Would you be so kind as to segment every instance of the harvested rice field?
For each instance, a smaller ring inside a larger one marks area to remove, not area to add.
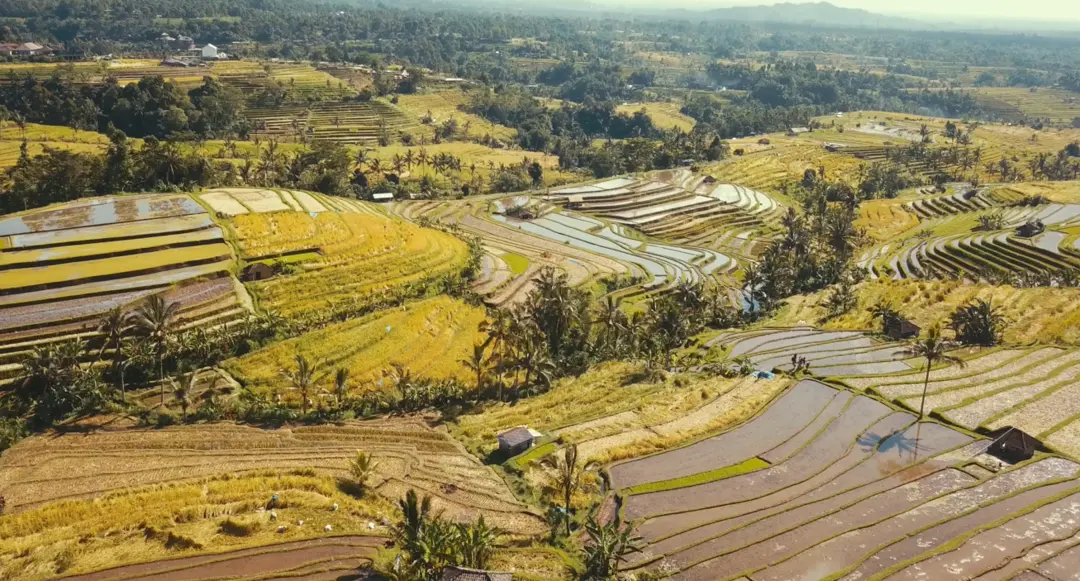
[[[227,361],[224,365],[241,383],[260,393],[280,393],[285,400],[298,398],[298,394],[289,392],[290,385],[282,376],[282,372],[294,369],[294,355],[301,353],[310,360],[321,362],[320,380],[314,388],[332,392],[333,370],[342,366],[350,371],[350,380],[364,391],[394,388],[393,380],[387,376],[395,365],[402,365],[416,376],[440,378],[451,377],[466,381],[472,376],[459,361],[468,358],[474,344],[483,341],[484,336],[477,329],[487,316],[483,310],[445,296],[435,298],[411,303],[399,309],[380,311],[368,316],[332,325],[271,346],[235,360]]]
[[[308,571],[351,571],[372,555],[361,547],[375,548],[384,545],[388,522],[396,518],[392,504],[410,487],[432,496],[436,507],[452,519],[473,521],[483,514],[487,522],[512,535],[533,535],[545,530],[542,519],[514,498],[504,482],[490,469],[469,455],[453,439],[419,419],[396,419],[270,430],[223,424],[151,429],[106,430],[85,434],[49,434],[20,442],[0,459],[0,493],[7,498],[8,514],[0,523],[0,567],[5,579],[36,580],[97,570],[106,565],[152,562],[125,570],[128,574],[100,573],[80,579],[156,578],[166,571],[184,570],[184,579],[203,579],[218,567],[244,564],[244,574]],[[370,493],[359,500],[343,491],[347,462],[360,448],[374,455],[378,462]],[[288,565],[270,556],[301,549]],[[279,496],[274,518],[263,508],[274,494]],[[329,563],[330,558],[341,559],[348,551],[351,561]],[[535,557],[537,567],[550,562],[541,555]],[[513,554],[500,557],[518,562]]]

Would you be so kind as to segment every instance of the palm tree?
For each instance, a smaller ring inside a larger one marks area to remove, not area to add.
[[[989,346],[997,343],[1001,332],[1006,323],[1005,317],[992,302],[981,299],[976,299],[969,303],[961,306],[951,315],[950,325],[961,343]]]
[[[898,320],[900,316],[899,311],[890,303],[883,300],[872,306],[869,310],[873,319],[881,319],[882,323],[882,332],[887,333],[890,326]]]
[[[952,342],[948,341],[941,337],[941,330],[938,325],[934,325],[929,330],[927,335],[924,339],[917,341],[902,352],[909,357],[924,358],[926,361],[926,372],[919,413],[919,419],[923,418],[925,402],[931,368],[935,362],[942,362],[954,364],[960,367],[966,367],[966,362],[959,358],[948,354],[948,350],[953,346]]]
[[[282,370],[281,375],[289,381],[292,388],[298,392],[301,398],[301,408],[304,415],[308,414],[308,408],[311,392],[322,377],[317,377],[317,372],[320,365],[319,361],[310,361],[302,354],[298,352],[294,357],[294,361],[296,366],[296,370]]]
[[[403,158],[403,160],[407,167],[410,171],[412,167],[415,162],[415,157],[413,152],[411,149],[407,149]]]
[[[483,342],[474,344],[471,356],[467,359],[462,359],[458,361],[474,374],[475,374],[476,380],[477,398],[483,388],[484,376],[487,370],[489,364],[489,360],[485,352],[487,345]]]
[[[372,158],[368,163],[369,173],[373,175],[380,176],[382,171],[382,166],[381,161],[377,158]]]
[[[357,450],[356,456],[349,463],[349,473],[357,487],[362,491],[365,489],[368,481],[380,463],[374,460],[373,456],[363,451]]]
[[[127,370],[131,367],[140,364],[145,361],[152,360],[153,356],[153,350],[152,346],[148,341],[141,337],[125,337],[120,344],[118,348],[120,357],[117,369],[119,377],[123,399],[126,401],[126,383],[125,379]]]
[[[429,158],[426,149],[421,147],[418,153],[416,158],[416,162],[420,167],[424,167],[428,164]]]
[[[356,164],[359,171],[363,172],[363,167],[368,160],[368,154],[366,149],[362,148],[356,153]]]
[[[426,495],[420,501],[415,490],[409,488],[405,497],[398,502],[402,515],[402,521],[391,528],[391,535],[395,543],[411,553],[415,552],[422,530],[432,516],[431,497]]]
[[[153,347],[158,366],[161,398],[161,405],[164,406],[165,388],[164,360],[178,316],[180,304],[176,302],[167,302],[162,294],[157,294],[152,296],[132,314],[132,322],[137,333],[146,338]]]
[[[334,385],[334,393],[337,404],[339,408],[343,405],[346,396],[348,392],[348,384],[347,386],[349,372],[348,368],[340,367],[335,370]]]
[[[176,400],[180,405],[182,410],[182,418],[186,422],[189,408],[191,404],[191,399],[197,388],[198,372],[193,371],[182,375],[179,379],[170,377],[170,382],[173,395]]]
[[[565,513],[566,535],[571,535],[570,518],[571,504],[573,495],[585,486],[584,476],[587,469],[579,461],[577,444],[569,444],[563,448],[563,453],[554,455],[545,460],[545,465],[554,470],[554,476],[548,486],[549,492],[553,496],[560,496]]]
[[[112,350],[112,366],[114,372],[119,371],[120,363],[122,356],[121,346],[126,335],[130,329],[130,317],[119,307],[115,307],[107,312],[99,321],[96,330],[103,335],[103,341],[97,356],[99,362],[106,351]],[[123,381],[121,380],[123,393]],[[124,395],[126,401],[126,391]]]

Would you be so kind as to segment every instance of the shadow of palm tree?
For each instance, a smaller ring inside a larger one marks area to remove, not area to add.
[[[884,454],[894,450],[900,455],[907,453],[915,453],[926,448],[918,443],[918,438],[913,438],[908,436],[904,430],[883,436],[872,433],[865,433],[858,438],[857,443],[864,451],[870,451],[875,449]]]

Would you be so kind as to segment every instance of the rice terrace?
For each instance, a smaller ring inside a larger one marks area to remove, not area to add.
[[[660,581],[1080,581],[1080,39],[1077,7],[1035,0],[1023,6],[911,4],[903,15],[881,0],[739,6],[718,2],[545,5],[214,0],[15,0],[0,4],[0,581]]]

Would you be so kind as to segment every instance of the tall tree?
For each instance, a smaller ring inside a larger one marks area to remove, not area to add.
[[[165,402],[165,384],[164,361],[176,326],[180,309],[180,303],[167,301],[162,294],[155,294],[148,298],[132,315],[132,322],[136,332],[147,339],[153,347],[159,372],[160,400],[162,407]]]
[[[930,374],[934,363],[941,362],[949,363],[962,367],[966,367],[966,362],[958,357],[952,356],[948,352],[954,345],[942,337],[940,326],[934,325],[929,330],[926,336],[909,346],[904,352],[907,356],[925,359],[926,363],[926,371],[921,399],[919,415],[920,419],[924,416],[925,401],[927,393]]]

